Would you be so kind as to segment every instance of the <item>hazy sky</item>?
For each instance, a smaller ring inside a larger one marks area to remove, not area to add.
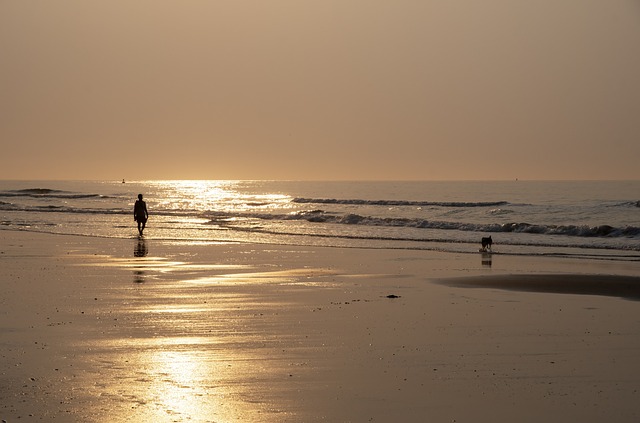
[[[640,0],[260,0],[38,1],[0,0],[0,179],[517,179],[640,179]]]

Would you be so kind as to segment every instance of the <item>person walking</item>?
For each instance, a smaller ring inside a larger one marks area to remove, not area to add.
[[[138,193],[138,200],[136,200],[134,207],[134,219],[137,223],[140,236],[143,236],[143,231],[146,225],[148,218],[148,213],[147,209],[146,204],[143,200],[143,195]]]

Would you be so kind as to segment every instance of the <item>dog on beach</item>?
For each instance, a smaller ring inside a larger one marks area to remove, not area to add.
[[[482,247],[480,251],[485,251],[489,250],[490,251],[492,247],[492,240],[491,236],[487,237],[482,237],[481,242]]]

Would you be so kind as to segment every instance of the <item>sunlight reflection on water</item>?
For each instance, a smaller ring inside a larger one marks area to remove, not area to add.
[[[315,268],[303,268],[284,270],[273,265],[223,264],[219,262],[195,262],[192,255],[180,261],[135,253],[140,249],[135,239],[132,257],[115,257],[107,255],[81,255],[84,266],[104,268],[109,275],[117,268],[134,274],[134,282],[149,282],[124,285],[119,284],[106,286],[113,301],[98,310],[97,319],[104,325],[99,335],[87,337],[80,345],[92,364],[86,375],[98,399],[87,413],[96,413],[115,422],[180,421],[205,422],[234,422],[247,421],[278,422],[291,417],[290,413],[282,410],[283,398],[279,397],[282,387],[273,387],[273,381],[289,380],[291,362],[281,359],[282,345],[287,342],[287,334],[273,335],[273,319],[295,306],[282,300],[280,293],[294,285],[321,284],[331,285],[332,271]],[[144,250],[153,253],[153,246],[144,245]]]
[[[243,192],[243,188],[246,182],[242,181],[190,180],[180,180],[178,181],[147,181],[149,185],[158,190],[163,192],[164,196],[159,199],[157,205],[161,208],[169,210],[213,210],[226,212],[254,210],[276,206],[281,207],[288,205],[291,199],[289,195],[277,194],[260,194]]]

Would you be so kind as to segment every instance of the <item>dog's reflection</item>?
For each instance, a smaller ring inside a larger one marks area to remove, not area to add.
[[[484,266],[491,267],[492,265],[492,254],[487,252],[483,252],[481,258],[481,264]]]

